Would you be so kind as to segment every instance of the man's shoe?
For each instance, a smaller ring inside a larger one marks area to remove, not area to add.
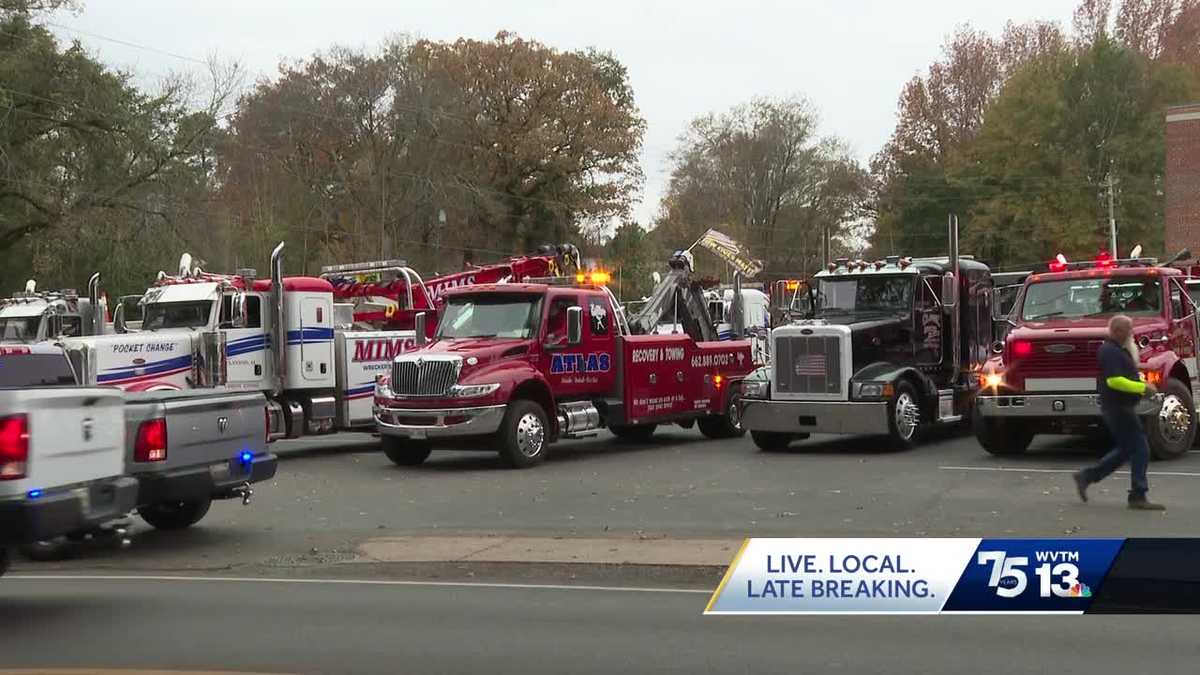
[[[1148,501],[1144,496],[1139,498],[1130,498],[1128,501],[1128,508],[1134,510],[1161,511],[1167,510],[1164,505]]]
[[[1088,502],[1087,489],[1089,482],[1081,470],[1071,475],[1073,479],[1077,490],[1078,495],[1082,502]]]

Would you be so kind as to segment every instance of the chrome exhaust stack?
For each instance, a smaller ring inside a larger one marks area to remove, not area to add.
[[[273,325],[270,337],[273,344],[274,370],[274,382],[273,393],[277,396],[281,394],[285,388],[287,361],[286,349],[288,345],[283,283],[283,250],[285,246],[285,242],[280,242],[272,251],[270,259],[270,274],[272,289],[271,294]]]

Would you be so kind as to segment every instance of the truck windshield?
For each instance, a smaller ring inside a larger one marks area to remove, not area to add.
[[[537,316],[540,312],[540,296],[522,295],[488,295],[452,297],[448,300],[439,323],[437,338],[497,337],[504,338],[527,339],[533,335]]]
[[[74,374],[66,357],[60,354],[11,354],[0,357],[0,388],[12,388],[62,386],[72,386],[76,385]]]
[[[12,342],[31,342],[37,340],[41,317],[12,317],[0,319],[0,340]]]
[[[916,275],[884,275],[844,278],[821,278],[818,285],[817,296],[817,315],[844,313],[911,311],[912,307],[913,290]]]
[[[150,303],[145,306],[143,321],[141,328],[145,330],[205,327],[209,322],[213,302],[209,300],[198,301]]]
[[[1159,279],[1155,277],[1095,277],[1041,282],[1030,284],[1027,289],[1022,309],[1022,319],[1032,321],[1054,317],[1097,317],[1112,314],[1157,314],[1161,308],[1161,288]]]

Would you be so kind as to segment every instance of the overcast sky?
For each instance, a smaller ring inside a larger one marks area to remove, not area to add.
[[[83,0],[82,13],[56,16],[54,30],[64,37],[77,38],[106,61],[148,78],[196,65],[154,50],[200,59],[213,54],[242,61],[253,77],[273,76],[281,59],[298,59],[334,44],[371,48],[395,33],[448,41],[463,36],[487,40],[503,29],[564,49],[595,47],[612,52],[627,66],[638,105],[648,124],[642,156],[646,185],[636,218],[647,225],[653,218],[668,175],[667,156],[689,120],[706,112],[723,110],[757,96],[807,96],[820,111],[823,134],[841,136],[864,163],[885,142],[894,125],[897,96],[902,85],[939,55],[944,38],[963,22],[996,34],[1008,20],[1049,19],[1068,27],[1077,0],[915,0],[849,0],[743,1],[513,0],[492,3],[482,0]]]

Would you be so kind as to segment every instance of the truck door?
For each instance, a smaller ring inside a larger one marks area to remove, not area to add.
[[[921,276],[918,281],[915,296],[915,303],[913,316],[915,325],[915,352],[916,362],[921,365],[939,365],[943,358],[943,329],[944,315],[936,289],[940,288],[941,276]]]
[[[1170,279],[1169,284],[1170,293],[1171,329],[1169,340],[1170,347],[1183,361],[1188,370],[1191,380],[1189,384],[1194,394],[1200,382],[1197,370],[1197,337],[1200,333],[1200,317],[1184,286],[1176,279]]]
[[[599,295],[589,295],[584,310],[584,332],[583,352],[587,355],[589,374],[595,381],[588,384],[588,391],[595,395],[616,394],[615,309],[610,306],[607,298]]]
[[[597,370],[601,367],[597,358],[595,364],[596,370],[589,371],[587,346],[591,343],[588,337],[588,320],[585,307],[583,339],[580,345],[568,345],[567,340],[567,309],[577,306],[582,307],[580,296],[575,294],[554,295],[546,306],[542,326],[541,342],[546,355],[540,362],[544,374],[547,378],[557,399],[564,400],[586,398],[598,384]],[[606,364],[611,368],[611,357]]]
[[[333,360],[333,349],[332,308],[331,301],[318,297],[304,297],[300,303],[300,333],[301,373],[304,380],[316,386],[334,386]],[[289,334],[289,343],[294,338]]]
[[[246,297],[247,309],[247,317],[246,326],[234,328],[233,294],[223,294],[221,300],[219,327],[226,335],[227,375],[228,384],[235,387],[242,386],[260,388],[260,383],[266,378],[265,365],[267,359],[266,340],[266,333],[263,326],[262,307],[262,297],[249,292]]]

